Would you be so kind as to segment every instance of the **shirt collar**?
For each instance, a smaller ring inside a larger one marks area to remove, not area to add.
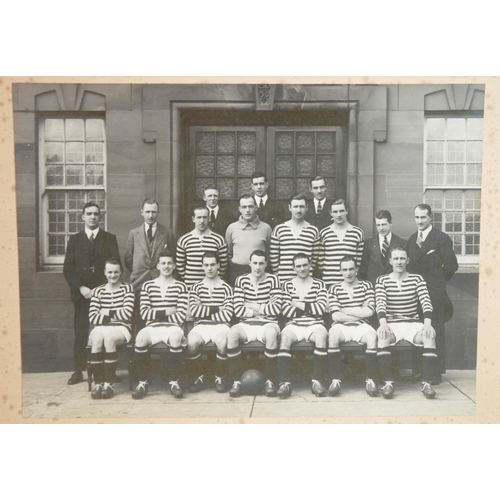
[[[156,221],[152,226],[153,235],[156,232],[157,226],[158,223]],[[144,224],[145,229],[146,233],[149,228],[149,224],[147,223]]]
[[[256,195],[255,194],[255,198],[258,208],[260,205],[260,201],[262,200],[265,206],[267,203],[268,197],[267,193],[264,197],[260,197]]]
[[[99,231],[99,227],[93,230],[91,230],[86,227],[85,228],[85,232],[88,238],[90,238],[91,234],[95,235],[94,236],[94,238],[96,238]]]
[[[209,215],[210,217],[211,211],[214,211],[216,217],[217,217],[219,209],[219,205],[218,205],[214,208],[213,209],[207,206],[207,208],[209,211]]]
[[[433,226],[431,224],[427,229],[422,231],[422,239],[425,240],[432,229]]]
[[[249,222],[244,221],[243,217],[240,214],[239,222],[242,227],[242,229],[244,229],[249,226],[250,226],[254,229],[257,229],[260,223],[260,220],[258,216],[256,216],[256,218],[251,223]]]
[[[384,238],[379,232],[378,237],[379,235],[379,240],[380,246],[381,246],[384,240]],[[390,232],[387,236],[387,240],[389,244],[390,244],[392,237],[392,232]]]

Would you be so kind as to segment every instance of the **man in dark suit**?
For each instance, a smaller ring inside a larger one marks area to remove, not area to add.
[[[270,225],[272,229],[287,219],[284,207],[279,201],[274,200],[270,200],[267,192],[269,185],[266,175],[262,172],[256,171],[251,178],[251,185],[255,195],[255,200],[257,204],[257,214],[260,220]]]
[[[376,228],[378,233],[375,237],[367,239],[365,243],[362,261],[359,271],[360,278],[369,281],[375,286],[376,279],[382,275],[392,273],[392,266],[389,261],[391,248],[398,246],[406,249],[406,240],[403,239],[392,233],[392,214],[387,210],[379,210],[375,216],[375,220]]]
[[[224,237],[226,233],[226,230],[230,223],[234,222],[238,218],[228,209],[220,205],[219,202],[220,192],[215,188],[204,188],[203,198],[209,211],[209,226],[212,231]]]
[[[436,344],[439,368],[439,373],[445,373],[445,332],[444,323],[450,319],[453,313],[453,306],[447,294],[446,285],[458,268],[458,264],[451,238],[440,230],[432,227],[432,211],[430,206],[426,204],[418,204],[413,211],[418,231],[411,235],[407,243],[407,249],[409,258],[408,271],[412,273],[420,274],[426,282],[433,308],[432,315],[432,325],[436,332]]]
[[[125,266],[131,273],[130,280],[136,295],[133,324],[138,331],[146,325],[140,317],[139,311],[140,303],[139,305],[140,292],[143,284],[147,281],[155,279],[160,275],[157,266],[159,255],[161,251],[167,249],[175,253],[176,247],[176,240],[173,232],[162,225],[157,221],[159,213],[159,204],[154,198],[146,198],[142,205],[141,214],[144,219],[144,224],[130,231],[128,237],[124,260]]]
[[[309,203],[309,208],[304,219],[319,229],[319,231],[333,223],[332,222],[330,212],[331,200],[327,200],[326,195],[326,188],[327,184],[325,178],[318,176],[310,181],[310,190],[313,195],[313,203]]]
[[[89,313],[90,299],[94,288],[106,282],[104,270],[106,260],[113,258],[121,263],[116,236],[99,228],[100,210],[99,206],[91,201],[84,205],[82,212],[82,218],[85,224],[85,229],[69,238],[64,261],[63,274],[70,288],[70,295],[75,308],[74,317],[75,340],[74,345],[74,355],[75,371],[68,381],[69,386],[83,381],[83,372],[86,367],[86,348],[89,332]]]

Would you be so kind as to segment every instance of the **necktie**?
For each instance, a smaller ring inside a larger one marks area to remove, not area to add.
[[[261,198],[260,202],[259,209],[261,209],[265,206],[264,205],[262,198]]]
[[[320,215],[322,211],[322,205],[321,201],[319,201],[317,207],[317,212],[316,210],[317,215]]]
[[[90,243],[93,244],[94,244],[95,238],[93,233],[92,232],[89,238]]]
[[[211,210],[210,221],[211,227],[213,227],[215,223],[216,217],[215,219],[215,214],[214,210]]]
[[[153,231],[152,227],[154,227],[150,224],[147,231],[147,236],[150,243],[153,239]]]
[[[384,238],[382,248],[382,257],[385,258],[389,250],[389,244],[387,240],[387,236],[384,236]]]
[[[421,247],[424,240],[423,237],[423,232],[421,231],[419,231],[416,243],[417,243],[418,246]]]

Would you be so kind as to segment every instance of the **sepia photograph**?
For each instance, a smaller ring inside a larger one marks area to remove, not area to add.
[[[13,129],[19,284],[22,414],[24,422],[51,419],[166,419],[173,421],[284,421],[288,419],[445,418],[476,417],[476,376],[478,365],[478,314],[484,125],[484,112],[489,103],[484,82],[470,78],[470,82],[398,83],[153,83],[25,82],[12,84]]]

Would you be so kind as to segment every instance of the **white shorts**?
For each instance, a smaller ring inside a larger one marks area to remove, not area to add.
[[[288,324],[283,328],[283,332],[286,331],[290,331],[296,335],[298,341],[304,340],[309,341],[310,336],[312,335],[314,331],[318,330],[322,330],[326,335],[327,331],[325,326],[321,324],[317,324],[309,326],[301,326],[293,324]]]
[[[92,342],[92,338],[93,334],[99,333],[105,337],[114,331],[118,331],[122,333],[124,337],[126,342],[129,342],[131,338],[131,334],[128,329],[124,326],[118,325],[100,325],[102,326],[97,326],[93,328],[89,336],[89,346]]]
[[[415,344],[414,339],[418,332],[422,329],[424,325],[418,322],[404,322],[400,323],[388,323],[397,341],[390,343],[393,345],[401,340],[406,340],[414,344]]]
[[[243,330],[247,337],[246,343],[251,342],[257,340],[264,343],[264,337],[263,339],[264,330],[268,327],[273,327],[278,336],[280,332],[278,323],[254,324],[249,324],[244,322],[240,322],[237,326],[239,326]]]
[[[345,342],[356,342],[361,343],[361,340],[366,333],[377,333],[369,324],[365,323],[355,326],[351,326],[340,323],[337,323],[331,326],[330,332],[331,334],[333,329],[336,329],[342,332]]]
[[[163,342],[168,345],[169,345],[168,341],[171,334],[180,332],[183,336],[183,330],[178,326],[149,326],[151,327],[146,327],[139,332],[138,335],[142,332],[146,332],[150,335],[151,345],[154,345]],[[187,346],[187,341],[184,335],[180,345]]]
[[[205,344],[211,341],[214,342],[215,338],[221,333],[227,333],[230,329],[228,325],[222,324],[215,324],[213,325],[197,325],[189,332],[188,337],[193,333],[196,333],[202,337]]]

